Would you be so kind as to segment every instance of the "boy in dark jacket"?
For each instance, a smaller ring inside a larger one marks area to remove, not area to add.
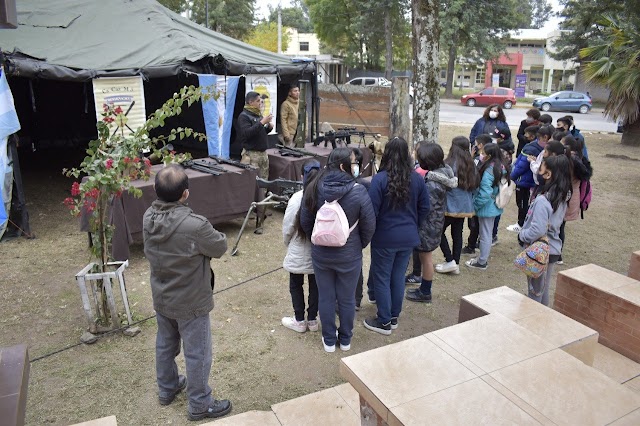
[[[528,211],[531,188],[536,186],[530,166],[528,156],[532,156],[537,157],[544,148],[538,144],[535,135],[539,126],[530,126],[525,131],[525,135],[531,141],[523,147],[522,151],[517,158],[511,174],[511,178],[516,184],[516,201],[518,208],[518,222],[512,225],[507,226],[507,230],[514,232],[519,232],[523,225]]]

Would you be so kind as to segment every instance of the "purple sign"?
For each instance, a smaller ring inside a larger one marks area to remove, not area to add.
[[[516,74],[515,79],[515,95],[517,98],[521,98],[525,97],[525,92],[527,81],[527,74]]]

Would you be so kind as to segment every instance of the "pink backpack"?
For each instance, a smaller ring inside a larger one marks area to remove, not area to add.
[[[338,200],[328,202],[327,200],[319,209],[316,215],[315,221],[311,237],[311,241],[314,245],[330,247],[341,247],[345,245],[348,239],[350,234],[357,225],[359,221],[358,219],[351,228],[349,227],[346,215]]]
[[[588,209],[592,198],[592,188],[589,180],[585,180],[580,182],[580,203],[581,219],[584,219],[584,211]]]

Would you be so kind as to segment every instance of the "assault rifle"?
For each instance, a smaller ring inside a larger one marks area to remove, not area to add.
[[[325,133],[324,136],[318,137],[314,142],[314,146],[318,146],[322,142],[324,142],[324,147],[327,147],[328,143],[331,143],[333,149],[335,149],[338,143],[342,143],[348,146],[351,142],[351,136],[359,136],[360,138],[359,144],[364,144],[365,140],[364,139],[367,134],[376,138],[380,138],[380,134],[376,133],[360,131],[353,127],[342,127],[335,131],[330,131]]]
[[[202,159],[198,159],[194,160],[189,160],[184,162],[183,165],[184,167],[199,171],[205,173],[211,174],[217,176],[227,172],[239,174],[243,172],[237,171],[228,170],[218,165],[213,163]]]
[[[208,157],[214,160],[219,164],[225,164],[240,168],[247,170],[253,170],[257,168],[249,164],[239,162],[239,161],[229,159],[225,159],[214,155],[212,155]]]
[[[321,157],[320,155],[300,148],[293,148],[284,146],[280,144],[276,144],[277,149],[278,147],[279,153],[283,156],[291,156],[299,158],[305,156]]]

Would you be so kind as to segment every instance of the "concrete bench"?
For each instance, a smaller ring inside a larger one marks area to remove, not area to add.
[[[10,426],[23,425],[25,420],[25,415],[29,374],[30,368],[27,345],[19,345],[0,349],[0,424]]]
[[[555,310],[599,332],[599,342],[630,359],[640,363],[640,281],[631,278],[592,264],[558,272],[554,305]]]
[[[522,294],[506,286],[500,287],[468,295],[462,297],[459,310],[459,323],[489,314],[499,314],[508,318],[524,328],[572,355],[589,365],[593,364],[595,349],[598,342],[598,332],[533,300]]]
[[[634,279],[640,281],[640,251],[635,251],[637,252],[632,253],[628,274],[629,277]]]

